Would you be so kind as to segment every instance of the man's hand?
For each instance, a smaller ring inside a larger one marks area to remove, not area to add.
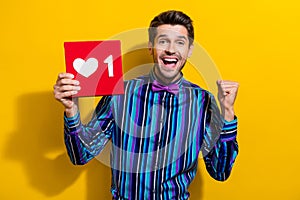
[[[234,104],[237,94],[239,86],[240,85],[236,82],[224,80],[219,80],[217,81],[218,89],[218,99],[221,107],[222,115],[223,115],[225,120],[228,121],[230,121],[234,119]]]
[[[74,76],[73,74],[67,73],[60,73],[57,78],[56,83],[53,87],[54,89],[54,95],[55,99],[62,103],[65,108],[65,110],[67,117],[71,117],[75,115],[77,113],[78,109],[77,102],[77,98],[72,99],[72,95],[73,95],[77,94],[80,89],[81,89],[79,85],[80,84],[77,80],[73,80]]]

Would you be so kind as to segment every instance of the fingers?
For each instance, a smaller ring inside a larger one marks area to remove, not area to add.
[[[231,86],[238,87],[239,85],[239,83],[237,82],[226,80],[217,80],[217,85],[220,86]]]
[[[60,73],[57,78],[56,83],[57,86],[64,85],[68,85],[66,84],[73,85],[79,85],[79,81],[75,80],[73,80],[74,76],[73,74],[67,73]]]
[[[238,82],[230,81],[219,80],[218,79],[217,84],[220,90],[221,89],[228,89],[237,88],[239,87],[239,83]]]
[[[74,75],[70,73],[59,73],[57,79],[58,80],[66,78],[67,79],[73,79],[74,77]]]
[[[54,91],[54,95],[55,99],[59,101],[67,108],[71,108],[74,104],[74,103],[72,100],[72,96],[78,93],[79,90],[81,89],[79,81],[75,80],[73,80],[74,76],[73,74],[67,73],[60,73],[57,78],[55,85],[53,87]]]
[[[55,92],[54,90],[54,95],[55,99],[57,99],[59,101],[63,102],[63,100],[70,100],[70,99],[72,96],[77,94],[79,92],[75,91],[68,91],[60,92],[56,90]]]
[[[64,84],[60,86],[56,85],[54,85],[54,90],[59,91],[57,92],[72,91],[76,92],[74,91],[78,91],[82,88],[80,86],[76,86],[71,84],[64,85]]]
[[[217,83],[219,91],[219,93],[223,95],[227,95],[231,93],[236,93],[238,89],[239,85],[239,83],[237,82],[226,80],[218,80]]]

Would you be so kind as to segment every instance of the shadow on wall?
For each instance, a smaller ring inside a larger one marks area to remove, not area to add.
[[[82,172],[87,171],[88,176],[87,183],[89,193],[88,200],[101,199],[108,199],[110,183],[109,168],[98,162],[92,162],[85,166],[73,166],[67,156],[63,140],[63,111],[62,106],[54,100],[53,93],[49,91],[50,92],[33,93],[20,96],[17,102],[17,122],[16,131],[12,133],[5,149],[5,158],[18,161],[23,165],[24,171],[28,181],[32,187],[44,195],[49,197],[58,195],[75,182],[78,177]],[[107,188],[106,193],[99,190],[99,188]]]

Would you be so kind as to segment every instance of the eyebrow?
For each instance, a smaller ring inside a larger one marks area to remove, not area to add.
[[[157,39],[165,37],[169,37],[168,36],[167,34],[162,34],[158,36]],[[178,38],[186,40],[188,39],[184,36],[180,35],[176,37],[178,37]]]

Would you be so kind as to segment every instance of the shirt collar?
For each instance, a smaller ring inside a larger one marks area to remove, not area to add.
[[[150,72],[150,79],[151,83],[155,80],[157,80],[159,83],[163,84],[161,80],[157,77],[154,71],[154,67],[153,67]],[[171,84],[178,84],[179,86],[180,87],[182,83],[183,79],[183,74],[184,73],[180,72],[180,77],[176,80],[170,83]]]

